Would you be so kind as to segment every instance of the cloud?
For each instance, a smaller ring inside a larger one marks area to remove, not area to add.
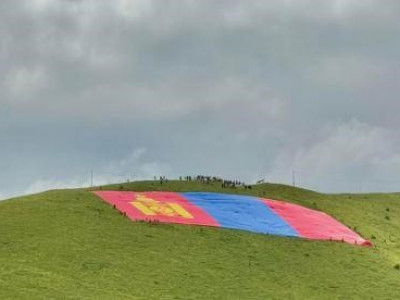
[[[32,194],[41,192],[52,189],[74,188],[80,188],[89,185],[87,181],[83,181],[75,179],[75,180],[64,181],[52,180],[38,180],[34,182],[25,190],[24,194]]]
[[[32,100],[31,95],[37,93],[41,90],[45,88],[48,83],[48,79],[46,78],[46,74],[43,69],[37,68],[20,68],[12,71],[8,73],[5,82],[6,87],[10,94],[8,99],[15,99],[23,102],[27,101]],[[21,105],[21,103],[18,104]]]
[[[129,180],[146,180],[153,179],[154,176],[163,176],[171,174],[171,167],[167,164],[162,162],[149,160],[146,156],[147,152],[147,148],[138,148],[125,157],[119,160],[109,162],[103,165],[104,166],[95,172],[100,174],[97,174],[94,182],[98,185],[103,185],[103,184]]]
[[[23,190],[6,193],[0,193],[0,200],[20,195],[25,195],[37,193],[52,189],[76,188],[89,187],[92,183],[93,179],[93,185],[97,186],[115,183],[125,182],[135,180],[151,180],[155,177],[164,176],[171,178],[173,175],[171,168],[168,164],[151,159],[146,148],[137,148],[120,159],[102,162],[96,165],[94,169],[89,169],[83,172],[69,176],[63,176],[59,174],[58,179],[54,175],[36,179]],[[91,177],[93,173],[93,178]]]
[[[291,169],[295,172],[301,184],[318,187],[326,191],[340,192],[345,186],[347,191],[357,192],[361,190],[370,192],[383,189],[397,191],[398,172],[400,168],[400,154],[398,150],[398,145],[395,145],[392,132],[386,129],[372,126],[354,120],[347,123],[329,127],[320,132],[319,140],[312,144],[295,150],[286,152],[278,159],[273,171],[268,175],[272,178],[279,178],[281,170],[286,170],[289,176]]]
[[[329,57],[321,57],[319,61],[314,65],[309,68],[310,80],[314,81],[315,85],[328,89],[336,90],[340,89],[349,90],[355,90],[366,89],[371,86],[372,86],[384,76],[385,70],[384,62],[380,62],[370,58],[363,57],[359,55],[344,56],[342,55],[336,55]]]
[[[399,101],[400,5],[395,1],[358,0],[244,1],[93,1],[38,1],[1,1],[0,7],[0,138],[2,142],[0,168],[0,190],[6,194],[23,192],[30,188],[87,183],[89,169],[94,169],[99,181],[106,182],[134,174],[145,177],[160,173],[175,177],[187,174],[205,173],[250,180],[271,171],[279,181],[290,177],[292,167],[298,169],[300,178],[310,178],[306,185],[327,190],[352,190],[361,180],[366,189],[386,190],[394,188],[390,184],[375,186],[369,171],[372,167],[380,171],[379,181],[389,182],[396,181],[398,145],[400,141],[398,111],[400,107]],[[342,183],[328,183],[319,179],[320,174],[344,173]],[[312,176],[301,176],[300,172],[309,172]],[[113,177],[109,174],[125,175]]]

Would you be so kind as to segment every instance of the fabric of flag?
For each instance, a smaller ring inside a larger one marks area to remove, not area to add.
[[[98,191],[93,192],[133,220],[152,221],[157,222],[220,227],[244,230],[264,234],[320,240],[340,241],[353,244],[370,246],[372,244],[344,225],[325,213],[286,202],[241,195],[198,192],[179,193],[171,192],[143,192]]]

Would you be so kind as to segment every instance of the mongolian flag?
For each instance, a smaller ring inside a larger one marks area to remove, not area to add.
[[[164,192],[131,192],[109,191],[98,191],[93,192],[133,220],[154,221],[158,222],[221,227],[244,230],[259,233],[290,237],[296,237],[315,240],[321,240],[340,241],[352,244],[369,246],[372,244],[344,225],[325,213],[286,202],[241,195],[195,192],[184,193]]]

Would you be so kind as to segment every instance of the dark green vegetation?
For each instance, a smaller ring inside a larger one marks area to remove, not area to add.
[[[243,299],[400,299],[400,194],[328,195],[281,185],[267,184],[253,186],[252,190],[220,188],[218,184],[207,184],[196,182],[169,182],[162,185],[150,181],[111,186],[106,188],[130,190],[210,191],[230,193],[244,193],[294,202],[329,213],[373,242],[375,247],[367,248],[332,242],[310,241],[261,235],[232,230],[176,225],[136,223],[130,221],[111,207],[86,190],[59,190],[0,202],[0,299]]]

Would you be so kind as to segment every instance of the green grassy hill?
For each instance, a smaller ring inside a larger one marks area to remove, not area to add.
[[[106,187],[107,189],[185,191],[209,191],[247,194],[285,200],[327,212],[373,242],[375,247],[367,248],[341,243],[314,241],[277,237],[224,229],[163,224],[133,223],[87,190],[57,190],[0,202],[0,299],[355,299],[400,299],[400,194],[328,195],[282,185],[266,184],[253,186],[252,190],[222,188],[217,184],[171,181],[162,185],[158,182],[147,181]]]

